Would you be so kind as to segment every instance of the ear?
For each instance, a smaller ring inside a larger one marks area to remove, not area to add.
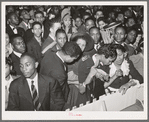
[[[11,48],[14,49],[14,47],[11,43]]]
[[[39,64],[38,62],[35,62],[35,68],[37,68]]]
[[[10,70],[12,70],[12,66],[10,66]]]
[[[125,39],[127,36],[127,34],[125,34]]]
[[[31,29],[32,33],[34,33],[33,30],[34,29]]]

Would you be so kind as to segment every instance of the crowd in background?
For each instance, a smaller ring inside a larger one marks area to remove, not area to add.
[[[63,5],[56,6],[44,5],[40,5],[20,6],[6,5],[6,22],[5,31],[6,29],[5,42],[6,45],[5,52],[5,110],[36,110],[59,111],[63,111],[74,106],[78,106],[83,103],[84,104],[88,101],[92,102],[94,98],[98,99],[102,95],[119,90],[123,95],[132,86],[143,83],[143,65],[144,57],[143,53],[144,47],[144,10],[143,6],[104,6],[100,5],[96,6],[82,5],[73,5],[69,6]],[[35,84],[30,84],[33,79]]]

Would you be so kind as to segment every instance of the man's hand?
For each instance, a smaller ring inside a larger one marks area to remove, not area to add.
[[[78,87],[79,91],[81,94],[85,93],[86,89],[87,88],[82,85],[84,84],[79,84]]]

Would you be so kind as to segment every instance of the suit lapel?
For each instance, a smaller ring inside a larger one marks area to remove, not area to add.
[[[46,85],[43,78],[39,73],[38,78],[38,83],[39,97],[39,101],[41,104],[43,100],[45,97],[46,89],[47,83]]]
[[[25,98],[32,104],[32,98],[30,90],[26,79],[24,77],[22,78],[23,80],[23,84],[21,88],[20,87],[20,91]]]

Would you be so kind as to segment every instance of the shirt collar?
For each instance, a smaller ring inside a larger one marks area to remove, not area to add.
[[[11,25],[10,26],[12,30],[15,28],[17,28]]]
[[[36,73],[36,75],[33,79],[27,78],[26,79],[26,80],[31,82],[32,81],[36,82],[38,77],[38,73]]]
[[[57,51],[56,54],[62,61],[64,64],[64,61],[61,57]]]
[[[13,51],[14,54],[20,58],[22,54],[15,51]]]

